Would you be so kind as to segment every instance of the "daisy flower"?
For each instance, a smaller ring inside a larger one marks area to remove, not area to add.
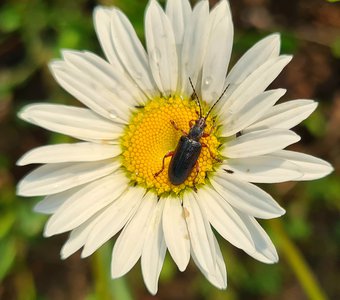
[[[107,60],[87,51],[63,50],[61,59],[50,62],[51,72],[58,83],[86,107],[39,103],[25,106],[18,115],[24,120],[52,131],[70,136],[82,141],[71,144],[62,144],[39,147],[28,152],[18,161],[18,165],[43,164],[22,179],[18,186],[18,194],[24,196],[46,196],[35,206],[35,211],[51,215],[43,232],[46,237],[70,231],[70,235],[60,252],[63,260],[82,248],[81,257],[87,257],[119,232],[112,254],[111,274],[113,278],[124,276],[140,258],[143,277],[148,290],[154,295],[157,291],[158,280],[167,249],[180,271],[185,271],[191,257],[208,280],[219,289],[227,287],[226,268],[213,228],[226,240],[261,262],[274,263],[278,261],[278,255],[269,237],[255,219],[277,218],[286,212],[268,194],[253,183],[274,183],[292,180],[311,180],[323,177],[332,171],[331,164],[312,156],[283,149],[301,139],[290,129],[312,114],[318,104],[311,100],[299,99],[274,105],[285,93],[284,89],[265,90],[290,61],[292,56],[279,54],[280,38],[278,34],[273,34],[259,41],[227,72],[233,43],[233,25],[228,1],[222,0],[210,10],[208,1],[199,1],[192,9],[188,0],[168,0],[164,11],[157,1],[150,0],[145,15],[146,50],[142,45],[127,17],[117,8],[97,7],[94,12],[94,22],[97,35]],[[203,149],[186,152],[182,148],[175,150],[182,136],[188,143],[192,138],[188,133],[198,122],[199,116],[204,117],[204,135],[196,139]],[[180,169],[189,171],[180,183],[169,179],[175,172],[169,164],[174,158]],[[197,158],[190,158],[191,167],[182,165],[183,161],[172,155],[177,152],[200,154]],[[207,115],[215,102],[213,110]]]

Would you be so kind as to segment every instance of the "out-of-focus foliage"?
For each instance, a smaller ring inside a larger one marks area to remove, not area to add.
[[[211,286],[192,263],[184,273],[179,273],[170,257],[166,258],[160,280],[160,288],[156,299],[325,299],[340,299],[340,220],[339,216],[340,204],[339,152],[340,130],[340,61],[340,4],[317,0],[286,1],[282,0],[230,0],[236,29],[232,64],[255,42],[271,32],[282,31],[282,52],[295,54],[292,62],[271,86],[289,89],[284,100],[300,98],[314,98],[320,103],[317,111],[295,130],[302,136],[302,142],[292,148],[329,160],[337,169],[330,177],[312,182],[286,183],[264,188],[271,192],[282,206],[286,208],[287,214],[279,220],[261,222],[277,245],[281,261],[275,265],[265,265],[254,260],[221,239],[220,243],[227,264],[229,286],[227,291],[220,291]],[[0,155],[0,299],[149,299],[138,267],[120,280],[111,280],[109,271],[112,242],[108,243],[89,259],[81,260],[78,253],[65,261],[59,260],[59,251],[66,236],[43,239],[42,232],[46,217],[33,212],[32,208],[38,199],[19,198],[15,194],[15,183],[35,166],[17,168],[14,163],[25,151],[37,146],[50,143],[71,142],[70,138],[45,131],[16,119],[16,112],[25,104],[39,101],[80,105],[77,101],[57,86],[48,70],[48,61],[59,56],[62,48],[86,49],[102,55],[92,24],[92,10],[97,5],[116,5],[129,16],[143,42],[143,17],[147,0],[76,0],[72,1],[60,0],[5,0],[0,2],[0,124],[1,128]]]

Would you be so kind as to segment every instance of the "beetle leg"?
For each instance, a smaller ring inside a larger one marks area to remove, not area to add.
[[[209,145],[204,144],[206,143],[201,142],[202,147],[206,147],[208,150],[211,157],[218,162],[221,162],[224,161],[218,158],[213,154],[208,146]]]
[[[176,123],[172,120],[170,120],[171,123],[175,129],[182,132],[183,134],[183,135],[187,136],[188,134],[188,133],[178,127]]]
[[[210,136],[215,128],[215,125],[213,125],[210,130],[209,133],[204,132],[202,136],[202,137],[206,137]]]
[[[194,125],[196,121],[197,120],[190,120],[189,123],[189,128],[192,128]]]
[[[162,162],[162,166],[161,170],[154,174],[154,177],[156,177],[164,170],[165,166],[165,159],[168,157],[172,157],[174,155],[174,151],[169,151],[163,158]]]
[[[193,188],[196,193],[197,191],[196,184],[196,180],[198,176],[200,170],[199,165],[198,159],[195,164],[196,174],[193,181]]]

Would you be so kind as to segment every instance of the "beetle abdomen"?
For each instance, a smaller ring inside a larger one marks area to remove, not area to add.
[[[170,182],[175,185],[178,185],[182,183],[187,179],[196,163],[201,151],[202,147],[200,143],[185,136],[182,136],[179,141],[169,165],[168,174]]]

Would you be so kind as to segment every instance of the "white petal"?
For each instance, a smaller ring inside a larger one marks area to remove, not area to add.
[[[98,213],[92,217],[78,227],[71,231],[71,232],[68,239],[63,246],[61,250],[61,258],[64,259],[68,258],[71,255],[81,248],[85,243],[88,235],[90,231],[93,227],[95,223],[95,221],[94,221],[99,213]]]
[[[236,159],[229,159],[221,166],[224,168],[217,171],[219,173],[230,173],[238,179],[250,182],[257,183],[275,183],[288,181],[293,180],[298,180],[303,174],[299,169],[297,165],[284,159],[278,157],[274,157],[270,155],[264,155],[262,156],[255,157]]]
[[[286,65],[291,61],[292,57],[285,55],[280,56],[272,58],[267,61],[255,70],[244,79],[240,84],[236,85],[231,85],[228,89],[223,99],[226,99],[226,102],[220,102],[223,106],[220,110],[228,110],[232,113],[233,111],[237,111],[249,101],[254,97],[263,92],[269,85],[281,72]],[[224,105],[221,103],[225,103]]]
[[[182,85],[182,81],[184,80],[188,81],[188,77],[186,73],[182,71],[182,51],[184,40],[184,34],[187,27],[189,26],[191,18],[191,13],[192,13],[190,4],[188,0],[168,0],[166,3],[166,14],[168,17],[173,29],[178,57],[178,66],[179,64],[178,73],[178,91]]]
[[[214,189],[211,188],[206,190],[202,189],[198,190],[198,195],[197,199],[204,208],[210,223],[217,231],[222,237],[231,243],[235,246],[242,249],[248,249],[246,250],[251,251],[255,248],[249,232],[245,225],[244,226],[243,221],[235,211]]]
[[[257,121],[253,124],[246,128],[244,132],[248,132],[256,130],[271,128],[280,128],[289,129],[295,126],[307,118],[316,108],[318,104],[311,100],[294,100],[279,104],[274,106]]]
[[[163,233],[162,224],[162,219],[163,209],[165,201],[164,199],[160,199],[150,218],[148,226],[144,244],[142,252],[141,263],[143,278],[146,286],[150,293],[154,295],[157,293],[158,287],[158,279],[163,265],[164,259],[166,252],[166,246]]]
[[[129,119],[131,106],[128,104],[134,102],[134,98],[132,94],[116,81],[112,79],[113,85],[107,88],[100,80],[101,80],[100,76],[104,74],[101,70],[97,70],[89,61],[89,60],[79,53],[76,52],[64,51],[63,54],[68,63],[61,61],[56,61],[49,64],[50,68],[57,82],[68,92],[93,111],[106,118],[114,122],[125,124]]]
[[[270,264],[278,262],[278,255],[275,247],[269,237],[266,233],[254,218],[247,215],[239,211],[238,213],[251,234],[256,250],[251,252],[252,251],[244,251],[254,258],[264,263],[268,263]]]
[[[31,123],[52,131],[68,135],[77,138],[85,140],[94,140],[98,141],[103,140],[111,140],[119,138],[123,130],[122,127],[107,120],[102,118],[88,109],[63,105],[47,104],[31,104],[24,107],[19,113],[19,117],[24,120]]]
[[[177,88],[178,72],[178,62],[175,38],[174,35],[171,24],[161,7],[155,0],[151,0],[147,9],[145,17],[145,28],[146,42],[149,58],[149,63],[155,82],[162,93],[166,95],[170,95],[175,92]]]
[[[114,47],[111,37],[111,31],[110,20],[112,13],[112,9],[106,8],[99,6],[97,6],[94,10],[93,16],[95,29],[100,43],[106,57],[114,69],[118,69],[119,71],[124,72],[124,69],[118,58],[117,53]]]
[[[262,116],[285,94],[286,90],[284,89],[278,89],[266,91],[258,95],[253,98],[242,107],[241,106],[239,111],[231,113],[227,110],[221,113],[221,119],[226,121],[223,122],[222,133],[223,136],[230,136],[244,129]]]
[[[203,63],[202,76],[202,83],[201,88],[202,98],[209,103],[212,103],[216,101],[222,92],[230,58],[233,41],[233,25],[228,1],[222,0],[213,9],[209,17],[209,29],[210,33],[207,50]]]
[[[312,180],[318,179],[326,176],[334,170],[332,166],[327,162],[323,160],[307,154],[292,151],[283,150],[272,153],[271,152],[271,156],[276,157],[287,160],[290,162],[294,163],[303,174],[303,176],[298,178],[299,181]]]
[[[200,208],[198,202],[195,198],[193,193],[185,193],[183,200],[183,208],[190,238],[191,252],[194,253],[196,258],[203,270],[204,270],[209,274],[215,274],[216,264],[216,255],[215,244],[213,238],[213,234],[209,223],[205,215],[205,211]]]
[[[76,192],[80,189],[82,188],[82,186],[80,187],[76,187],[63,192],[57,193],[53,195],[49,195],[47,196],[42,200],[37,203],[34,207],[34,211],[41,213],[48,214],[52,214],[56,212],[67,200],[70,197]]]
[[[102,245],[120,231],[123,227],[128,221],[135,213],[139,206],[146,191],[142,188],[133,188],[129,187],[125,193],[119,196],[113,203],[106,207],[102,214],[100,214],[96,220],[96,224],[91,231],[88,237],[84,248],[82,252],[82,257],[86,257],[90,255],[95,251]]]
[[[112,145],[98,144],[83,142],[84,143],[64,144],[51,145],[39,147],[29,151],[25,154],[17,161],[17,165],[21,166],[29,164],[38,163],[52,163],[90,161],[96,161],[114,157],[120,154],[122,149],[117,145]]]
[[[213,239],[215,244],[216,256],[216,270],[215,277],[218,282],[219,282],[219,286],[218,288],[222,289],[226,289],[227,287],[227,272],[223,256],[221,251],[217,240],[215,236],[213,234]]]
[[[180,69],[181,67],[181,80],[180,87],[183,94],[188,96],[192,94],[193,91],[189,81],[189,76],[196,87],[199,74],[201,70],[207,46],[208,45],[209,31],[208,23],[209,19],[209,5],[208,1],[199,1],[194,8],[187,26],[185,29],[182,51]]]
[[[111,273],[112,278],[117,278],[126,274],[135,264],[141,255],[147,230],[148,221],[157,204],[157,196],[149,192],[142,200],[139,208],[136,213],[125,227],[115,243],[112,254]]]
[[[220,289],[226,289],[227,287],[227,273],[226,268],[222,254],[216,238],[213,234],[213,236],[214,245],[216,252],[216,266],[215,273],[209,273],[204,270],[193,252],[191,254],[194,261],[200,270],[209,281],[209,282],[215,286]]]
[[[190,241],[186,223],[184,217],[185,217],[185,213],[178,198],[166,197],[163,213],[163,219],[162,217],[163,226],[164,238],[170,254],[177,265],[180,271],[184,271],[189,263],[190,255]]]
[[[279,55],[280,45],[280,34],[272,34],[263,39],[258,42],[247,51],[238,61],[233,67],[226,79],[226,84],[238,84],[242,82],[245,78],[268,60]]]
[[[64,196],[69,197],[53,215],[47,223],[45,227],[44,236],[49,236],[62,233],[74,229],[91,217],[95,213],[108,205],[120,196],[127,187],[128,185],[128,179],[121,173],[116,173],[89,183],[70,196],[66,193],[66,195],[60,195],[60,197]]]
[[[226,201],[234,207],[249,215],[259,218],[268,219],[278,217],[284,214],[285,210],[279,206],[271,196],[267,193],[253,184],[233,178],[232,174],[225,173],[227,174],[217,174],[210,181],[216,190],[224,199]]]
[[[49,164],[39,167],[27,175],[18,183],[17,190],[17,194],[23,196],[29,196],[48,195],[58,193],[79,185],[98,179],[115,171],[119,167],[120,163],[116,161],[113,162],[112,159],[95,162],[67,163]]]
[[[279,150],[280,150],[300,140],[300,136],[289,130],[283,129],[270,129],[266,130],[262,130],[245,134],[231,141],[226,143],[225,149],[222,150],[222,154],[227,157],[232,158],[252,157],[265,154]]]
[[[118,99],[118,101],[127,103],[130,105],[139,105],[146,101],[145,95],[143,95],[136,85],[134,81],[131,81],[131,78],[126,74],[114,68],[107,62],[98,56],[90,52],[84,51],[85,52],[74,51],[73,49],[72,53],[77,53],[77,55],[82,57],[87,63],[82,67],[89,67],[96,70],[96,77],[91,76],[92,80],[101,83],[110,90],[115,90],[116,93],[122,97],[122,99]],[[79,67],[79,64],[73,63],[69,60],[67,62],[75,67]]]
[[[136,34],[135,30],[126,16],[120,11],[113,8],[111,16],[111,34],[114,45],[120,60],[127,72],[140,88],[144,92],[150,97],[155,96],[156,85],[153,79],[149,66],[147,54]]]
[[[98,95],[105,97],[112,96],[111,102],[117,105],[139,105],[145,102],[145,96],[141,95],[140,91],[133,81],[131,81],[129,76],[112,67],[109,63],[98,56],[97,55],[87,51],[63,50],[62,53],[64,61],[60,60],[56,60],[49,64],[53,72],[59,70],[64,71],[75,78],[72,79],[84,84],[88,84],[92,89],[96,89],[96,93],[101,93]],[[102,92],[101,89],[105,89],[106,93]]]
[[[184,33],[187,25],[190,18],[191,12],[191,8],[190,4],[188,0],[168,0],[166,4],[166,14],[168,17],[173,29],[174,35],[176,41],[176,45],[181,45],[183,42]]]

